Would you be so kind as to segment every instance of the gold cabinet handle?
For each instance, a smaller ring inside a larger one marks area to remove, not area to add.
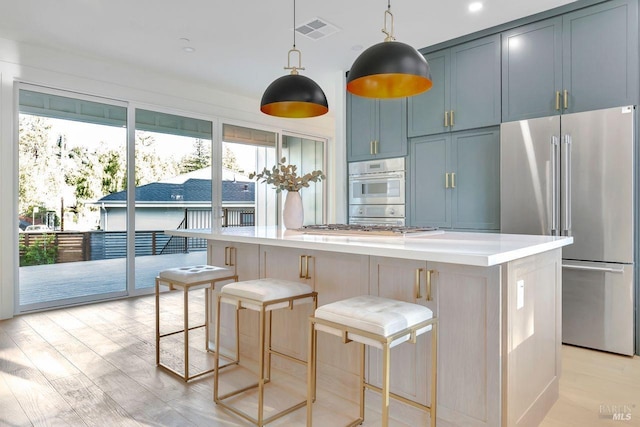
[[[232,248],[227,246],[226,248],[225,246],[224,265],[227,266],[232,266],[231,251]]]
[[[450,173],[445,173],[445,188],[448,189],[449,187],[449,181]]]
[[[451,188],[455,188],[456,187],[455,184],[455,173],[451,173]]]
[[[300,255],[299,258],[299,278],[305,279],[309,279],[311,278],[309,272],[309,259],[312,257],[308,255]],[[303,266],[303,259],[304,261],[304,269]]]
[[[444,116],[444,127],[449,127],[449,112],[447,111],[445,111]]]
[[[454,110],[452,110],[450,111],[451,121],[451,127],[454,127]]]
[[[559,111],[560,109],[560,98],[561,96],[560,91],[556,91],[555,108],[555,109]]]
[[[311,278],[309,274],[309,261],[311,257],[311,256],[306,255],[308,256],[305,256],[306,259],[305,264],[305,279],[309,279]]]
[[[303,259],[305,259],[305,255],[300,255],[299,258],[299,278],[305,278],[305,276],[303,273]]]
[[[427,291],[426,296],[426,301],[431,301],[433,300],[432,293],[432,276],[435,272],[435,270],[427,270],[426,273],[426,287]]]
[[[374,140],[370,141],[370,154],[373,155],[374,153],[374,141],[372,141]]]
[[[374,140],[374,154],[376,154],[377,155],[379,151],[379,142],[378,140]]]
[[[563,106],[565,110],[568,109],[568,90],[565,89],[563,93],[564,106],[563,104]]]
[[[424,269],[420,268],[417,268],[415,272],[415,291],[416,297],[415,295],[416,300],[418,300],[422,298],[420,286],[421,278],[421,274]]]

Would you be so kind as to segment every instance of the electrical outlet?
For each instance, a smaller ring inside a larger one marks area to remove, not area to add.
[[[516,284],[517,291],[516,294],[516,307],[518,310],[524,307],[524,292],[525,294],[524,280],[518,280]]]

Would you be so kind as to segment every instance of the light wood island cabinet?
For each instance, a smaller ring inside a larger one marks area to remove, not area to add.
[[[560,237],[447,232],[437,235],[413,238],[377,238],[346,236],[319,236],[268,228],[226,229],[219,231],[172,231],[167,234],[209,238],[209,261],[224,264],[225,247],[237,247],[233,262],[243,280],[267,276],[306,282],[318,292],[320,305],[345,298],[368,293],[424,305],[432,309],[439,319],[437,426],[537,426],[557,399],[560,373],[561,319],[561,247],[572,243],[572,238]],[[357,401],[358,348],[326,334],[319,334],[318,386],[353,402]],[[392,350],[392,391],[413,401],[427,402],[432,374],[429,369],[429,334],[425,334],[414,344],[402,344]],[[306,358],[309,307],[299,306],[291,312],[273,314],[274,346]],[[255,358],[255,319],[243,318],[241,333],[243,360]],[[429,416],[405,404],[393,402],[391,414],[409,425],[423,424]],[[379,381],[379,356],[376,350],[368,349],[367,370],[372,383]],[[304,380],[304,368],[275,358],[274,363]],[[378,394],[367,392],[368,408],[377,410]]]

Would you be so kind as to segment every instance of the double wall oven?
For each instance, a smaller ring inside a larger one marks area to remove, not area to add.
[[[349,224],[364,224],[405,225],[405,158],[393,158],[379,160],[350,163],[348,167],[349,197]]]

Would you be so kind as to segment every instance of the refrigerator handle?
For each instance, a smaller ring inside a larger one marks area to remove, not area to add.
[[[601,272],[621,274],[625,272],[623,267],[618,268],[602,267],[585,266],[581,265],[566,264],[562,263],[562,268],[568,269],[588,271]]]
[[[564,168],[563,172],[564,176],[563,206],[564,206],[563,230],[562,234],[566,236],[571,236],[571,175],[572,177],[571,168],[571,153],[572,139],[570,134],[564,134],[564,142],[566,149],[563,156],[564,162]]]
[[[551,206],[551,226],[550,235],[554,236],[558,235],[558,197],[557,168],[559,144],[559,138],[555,135],[551,137],[551,174],[552,180],[551,184],[552,188],[551,191],[552,195]]]

